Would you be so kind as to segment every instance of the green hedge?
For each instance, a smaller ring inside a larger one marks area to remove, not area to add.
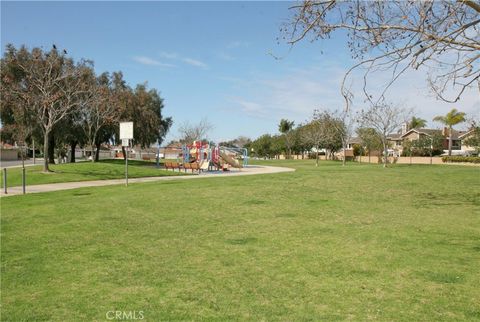
[[[457,156],[445,156],[443,157],[442,158],[442,162],[446,163],[447,162],[455,162],[474,163],[480,163],[480,157],[475,157]]]

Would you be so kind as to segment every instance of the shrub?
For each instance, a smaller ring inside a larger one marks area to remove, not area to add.
[[[443,157],[442,158],[442,162],[446,163],[447,162],[456,162],[475,163],[480,163],[480,157],[475,157],[457,156],[445,156]]]

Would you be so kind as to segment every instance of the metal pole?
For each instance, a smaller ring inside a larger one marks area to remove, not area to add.
[[[125,183],[128,188],[128,153],[129,145],[130,145],[129,143],[126,147],[125,152],[126,150],[125,166],[125,175],[126,183]]]
[[[24,166],[22,169],[22,189],[24,195],[26,192],[26,172]]]
[[[3,179],[4,189],[4,193],[7,194],[7,168],[4,168],[3,171]]]

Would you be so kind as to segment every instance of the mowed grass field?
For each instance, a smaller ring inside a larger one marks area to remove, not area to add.
[[[241,320],[292,321],[376,320],[385,321],[480,321],[480,169],[476,167],[446,166],[396,166],[382,170],[381,166],[322,162],[316,169],[312,161],[273,161],[261,163],[297,168],[297,172],[253,176],[171,181],[93,188],[1,198],[1,297],[2,321],[39,320],[71,321],[76,320],[106,320],[108,311],[141,312],[146,321],[204,320],[213,321]]]
[[[26,178],[27,186],[32,185],[53,183],[98,180],[119,179],[125,177],[125,161],[117,159],[115,160],[102,160],[96,163],[88,162],[68,163],[62,164],[50,165],[51,173],[44,173],[42,165],[26,167]],[[129,178],[156,176],[160,176],[179,175],[178,172],[167,171],[162,168],[156,168],[156,163],[145,161],[129,160],[128,163]],[[7,169],[7,187],[22,186],[22,169],[18,167]],[[3,172],[0,181],[3,188]]]

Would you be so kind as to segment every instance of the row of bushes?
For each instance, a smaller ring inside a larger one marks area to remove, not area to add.
[[[475,163],[480,163],[480,157],[475,157],[457,156],[445,156],[443,157],[442,158],[442,162],[446,163],[447,162],[456,162]]]

